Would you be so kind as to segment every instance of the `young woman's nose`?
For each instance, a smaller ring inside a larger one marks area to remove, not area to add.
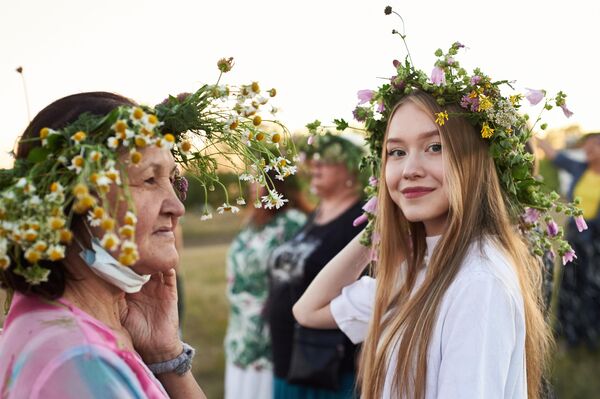
[[[423,162],[423,158],[420,154],[416,153],[410,154],[410,153],[406,155],[403,165],[404,169],[403,170],[403,178],[412,179],[424,176]]]

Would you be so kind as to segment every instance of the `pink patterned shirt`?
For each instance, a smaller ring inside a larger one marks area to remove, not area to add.
[[[39,399],[112,398],[169,398],[162,386],[136,353],[120,348],[115,334],[105,325],[65,300],[49,301],[36,297],[16,293],[4,324],[4,331],[0,338],[0,399],[26,398]]]

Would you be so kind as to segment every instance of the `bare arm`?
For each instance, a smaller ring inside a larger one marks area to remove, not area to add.
[[[187,371],[182,377],[174,373],[170,373],[160,374],[156,376],[163,386],[171,398],[189,398],[206,399],[206,397],[202,390],[195,380],[191,371]]]
[[[553,148],[551,144],[546,140],[540,139],[539,138],[535,140],[538,147],[542,149],[546,156],[552,161],[557,156],[558,152],[557,150]]]
[[[342,288],[356,281],[370,261],[370,249],[360,244],[360,233],[326,265],[312,282],[302,296],[293,307],[293,313],[297,321],[303,326],[315,328],[333,328],[337,327],[330,310],[330,302],[341,293]]]

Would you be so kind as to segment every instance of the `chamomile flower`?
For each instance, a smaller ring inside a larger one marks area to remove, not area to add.
[[[201,215],[200,220],[203,221],[209,220],[213,218],[212,213],[206,211]]]
[[[109,232],[108,231],[103,237],[100,242],[102,246],[103,247],[109,251],[113,251],[116,250],[120,242],[120,241],[116,234]]]
[[[283,198],[283,195],[278,193],[277,192],[273,190],[269,190],[269,191],[268,195],[264,196],[261,197],[262,202],[263,202],[266,209],[270,209],[274,208],[278,209],[284,205],[288,200]]]

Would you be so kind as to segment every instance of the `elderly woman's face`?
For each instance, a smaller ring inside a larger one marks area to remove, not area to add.
[[[310,187],[312,192],[319,197],[323,198],[324,197],[335,196],[336,193],[343,191],[343,187],[353,187],[356,183],[356,178],[349,172],[347,167],[342,163],[326,163],[322,161],[314,159],[310,161],[310,177],[311,175]]]
[[[170,151],[164,148],[149,147],[142,150],[142,161],[136,165],[129,165],[127,169],[131,193],[138,218],[135,237],[140,257],[138,262],[132,267],[140,274],[150,274],[171,269],[177,265],[179,259],[175,244],[175,236],[174,232],[179,218],[184,214],[185,210],[183,205],[177,196],[172,183],[176,173],[176,165]]]

